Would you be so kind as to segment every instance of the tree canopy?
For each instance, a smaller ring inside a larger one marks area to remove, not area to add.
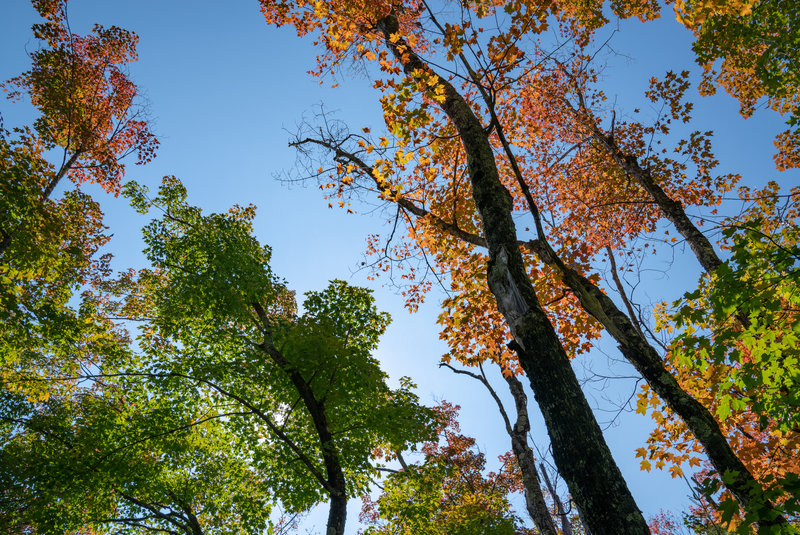
[[[663,469],[690,482],[695,504],[684,519],[685,529],[700,533],[797,533],[800,528],[799,293],[800,188],[737,173],[715,154],[713,122],[695,117],[696,97],[722,88],[738,100],[745,118],[762,106],[787,116],[788,129],[776,136],[775,168],[784,172],[798,166],[798,10],[792,1],[678,1],[665,6],[648,0],[592,1],[258,1],[268,26],[289,26],[320,51],[311,75],[323,78],[348,69],[366,79],[386,129],[356,125],[323,112],[302,122],[289,142],[300,158],[294,178],[316,180],[327,201],[351,213],[382,206],[390,225],[369,235],[364,263],[375,281],[388,273],[413,313],[429,295],[440,300],[439,332],[448,349],[440,364],[481,382],[497,404],[512,447],[492,472],[477,440],[460,434],[454,404],[425,408],[411,378],[390,379],[378,358],[378,343],[391,321],[367,289],[336,279],[298,303],[294,291],[272,268],[272,250],[256,235],[256,206],[238,204],[216,213],[189,202],[189,190],[180,179],[166,175],[155,192],[136,180],[123,183],[129,158],[145,165],[159,146],[126,66],[137,59],[138,35],[122,28],[96,25],[85,37],[72,32],[65,0],[34,0],[33,6],[43,20],[32,29],[41,46],[30,54],[31,68],[2,84],[12,101],[27,100],[38,115],[26,125],[0,128],[0,382],[0,527],[19,533],[277,533],[293,529],[293,518],[327,502],[327,535],[345,534],[349,499],[363,497],[365,533],[634,534],[678,532],[681,528],[666,512],[647,524],[575,370],[574,359],[589,359],[609,340],[642,384],[634,406],[652,418],[653,432],[636,451],[642,470]],[[669,9],[691,33],[702,77],[680,68],[654,73],[641,99],[617,100],[602,71],[614,24],[637,17],[646,27]],[[142,230],[144,266],[119,266],[108,251],[114,229],[104,226],[103,195],[121,195],[146,223]],[[647,303],[634,292],[656,261],[686,267],[699,279]],[[528,386],[545,423],[551,460],[569,492],[562,501],[529,444]],[[517,410],[514,421],[483,368],[498,366]],[[407,461],[421,444],[422,462]]]

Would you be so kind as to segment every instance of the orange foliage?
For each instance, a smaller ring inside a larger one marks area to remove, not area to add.
[[[377,24],[392,7],[382,2],[275,3],[262,1],[262,8],[269,22],[294,24],[301,35],[317,31],[323,51],[316,74],[334,69],[342,60],[375,61],[381,73],[373,86],[380,91],[385,121],[394,138],[374,140],[367,135],[349,134],[347,146],[332,137],[327,145],[343,152],[336,157],[338,164],[321,187],[344,208],[351,193],[369,189],[381,199],[398,203],[398,214],[407,229],[403,241],[393,230],[390,245],[383,245],[378,236],[371,240],[368,253],[379,257],[373,265],[376,275],[390,272],[411,286],[406,291],[409,309],[415,310],[432,284],[431,271],[450,284],[439,321],[452,356],[469,365],[487,358],[506,363],[512,353],[504,346],[510,335],[486,285],[484,249],[458,233],[481,238],[481,222],[473,204],[461,142],[438,105],[443,99],[443,86],[433,72],[402,72],[397,62],[387,56]],[[515,153],[511,162],[498,135],[491,136],[502,181],[513,196],[515,213],[525,216],[529,208],[512,164],[517,164],[546,222],[549,241],[557,245],[561,257],[597,283],[600,277],[592,272],[591,263],[605,247],[622,248],[634,237],[653,230],[661,215],[642,189],[630,179],[601,147],[589,140],[589,125],[600,128],[594,108],[602,106],[606,96],[590,87],[597,80],[580,45],[566,64],[548,60],[548,53],[537,45],[523,49],[520,39],[548,28],[548,14],[557,13],[569,23],[561,24],[562,33],[580,40],[588,37],[587,28],[574,26],[576,6],[592,6],[585,2],[540,3],[479,3],[473,7],[475,19],[464,13],[456,22],[437,22],[437,33],[423,30],[424,4],[413,2],[393,9],[400,15],[401,34],[389,38],[413,48],[416,53],[437,54],[457,63],[468,50],[476,66],[472,76],[461,79],[459,91],[488,126],[500,125]],[[718,164],[710,151],[709,133],[696,133],[673,148],[674,158],[664,148],[655,153],[652,139],[668,135],[672,120],[688,121],[691,105],[681,101],[686,88],[685,75],[669,74],[663,82],[654,79],[650,99],[664,101],[671,112],[653,125],[619,121],[611,133],[623,149],[649,166],[663,188],[685,205],[715,205],[737,177],[714,177],[710,171]],[[596,323],[582,310],[573,294],[563,288],[558,277],[522,246],[530,275],[569,354],[586,351],[599,333]],[[480,17],[503,16],[504,24],[489,34]],[[409,203],[425,211],[422,215],[407,209]],[[489,89],[491,105],[483,98]],[[416,258],[424,267],[411,266]]]
[[[2,84],[11,99],[20,99],[26,94],[42,114],[35,124],[35,129],[49,148],[58,146],[64,149],[65,172],[77,184],[87,181],[97,183],[110,193],[118,193],[125,168],[119,159],[134,153],[139,164],[145,163],[153,157],[158,144],[135,103],[137,89],[124,72],[125,64],[137,60],[136,49],[138,38],[134,33],[117,27],[104,28],[96,24],[90,36],[79,36],[72,33],[67,23],[67,0],[40,0],[33,3],[46,22],[34,25],[34,34],[44,42],[45,47],[32,53],[32,69]]]

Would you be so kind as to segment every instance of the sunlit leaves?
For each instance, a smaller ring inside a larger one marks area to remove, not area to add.
[[[718,85],[740,101],[742,116],[749,117],[763,99],[769,107],[787,116],[791,128],[777,137],[775,158],[779,168],[786,169],[800,165],[797,153],[797,128],[800,115],[798,53],[800,49],[800,4],[795,0],[742,0],[710,1],[679,0],[675,4],[678,20],[692,30],[696,37],[694,48],[699,63],[704,66],[705,76],[704,91],[712,94]]]
[[[798,192],[796,188],[781,196],[776,184],[772,183],[760,191],[742,190],[741,195],[752,204],[742,215],[727,221],[723,234],[732,257],[714,273],[703,276],[697,289],[675,303],[669,316],[663,310],[660,321],[663,329],[678,329],[678,335],[671,347],[671,365],[684,387],[712,409],[740,458],[758,478],[766,483],[778,502],[784,502],[792,491],[782,483],[799,469],[797,460],[800,449],[797,386],[799,380],[797,295],[798,277]],[[636,454],[647,462],[654,459],[673,466],[688,460],[689,466],[698,465],[697,447],[683,425],[673,420],[673,415],[646,392],[640,397],[639,408],[644,413],[652,405],[652,414],[658,425],[648,440],[647,448],[641,448]]]
[[[335,463],[344,472],[348,497],[365,493],[373,473],[371,452],[378,447],[400,449],[426,436],[430,413],[421,407],[409,381],[402,381],[399,388],[391,389],[372,354],[388,323],[388,315],[377,310],[369,291],[335,280],[324,291],[308,293],[299,316],[293,295],[269,269],[270,250],[252,237],[253,208],[234,208],[223,214],[207,214],[186,202],[186,190],[178,180],[168,176],[152,199],[147,191],[132,184],[124,189],[140,210],[157,208],[163,215],[145,227],[146,252],[154,268],[140,273],[137,284],[150,319],[142,331],[145,367],[152,375],[166,377],[159,390],[166,400],[180,391],[191,399],[201,395],[240,407],[244,414],[228,422],[264,479],[289,511],[302,511],[329,497],[330,490],[320,479]]]

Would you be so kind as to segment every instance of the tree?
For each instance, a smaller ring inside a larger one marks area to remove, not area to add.
[[[47,375],[18,381],[68,382],[78,387],[64,402],[15,400],[18,414],[5,410],[7,441],[3,476],[13,484],[9,506],[17,525],[29,524],[44,532],[92,527],[96,530],[166,531],[198,535],[205,533],[261,532],[267,526],[271,505],[278,500],[289,512],[298,513],[326,499],[330,502],[328,534],[343,534],[348,497],[364,494],[376,470],[371,452],[379,447],[398,451],[428,437],[432,413],[419,405],[408,378],[392,390],[372,353],[390,318],[376,309],[369,291],[335,280],[324,292],[308,292],[303,315],[298,315],[293,293],[269,269],[270,250],[252,238],[253,207],[235,207],[225,214],[206,214],[186,203],[186,191],[176,179],[167,177],[154,199],[142,188],[130,183],[124,190],[142,213],[156,207],[165,215],[145,227],[146,252],[154,267],[98,284],[96,298],[107,314],[141,323],[138,349],[122,344],[114,355],[105,347],[96,365],[73,375]]]
[[[153,399],[153,390],[140,378],[92,380],[93,388],[83,388],[68,399],[53,398],[35,405],[18,402],[16,412],[7,396],[3,404],[3,443],[0,476],[3,482],[2,525],[8,533],[67,533],[91,529],[93,533],[177,533],[195,535],[218,533],[260,533],[267,527],[274,497],[245,451],[235,446],[241,442],[224,421],[241,413],[208,400],[194,404],[184,403],[179,410],[174,401]],[[14,426],[23,428],[11,433]]]
[[[97,184],[110,193],[118,193],[125,168],[120,160],[130,154],[135,154],[140,165],[153,158],[158,143],[143,117],[144,112],[136,103],[137,89],[124,72],[125,65],[137,59],[136,47],[138,40],[136,34],[114,26],[106,29],[96,24],[90,36],[79,36],[72,33],[68,23],[66,0],[33,0],[33,6],[46,21],[33,26],[34,35],[45,43],[45,47],[31,54],[32,69],[2,84],[13,100],[26,96],[42,114],[34,124],[35,132],[46,149],[61,148],[61,163],[40,194],[42,199],[48,198],[65,175],[78,184],[88,181]]]
[[[175,179],[166,179],[155,199],[149,200],[144,190],[131,187],[127,191],[140,211],[157,205],[166,215],[145,228],[146,253],[155,267],[138,275],[141,292],[131,303],[136,308],[145,304],[146,316],[154,318],[142,334],[152,376],[176,377],[186,381],[187,396],[199,386],[246,410],[250,416],[232,420],[237,435],[244,437],[257,465],[267,472],[270,487],[290,511],[304,510],[325,497],[331,502],[327,533],[340,535],[344,529],[347,498],[364,492],[374,472],[370,452],[381,445],[398,451],[427,436],[428,412],[419,406],[408,379],[397,389],[387,388],[386,377],[371,354],[390,317],[377,311],[369,291],[336,280],[323,292],[307,294],[303,316],[296,316],[292,295],[269,268],[270,249],[260,245],[250,234],[254,207],[235,207],[227,214],[203,215],[199,209],[186,204],[186,190]]]
[[[521,489],[520,478],[513,459],[509,455],[501,456],[501,470],[484,474],[486,461],[484,454],[475,450],[475,440],[462,435],[456,418],[459,408],[444,401],[436,410],[439,421],[439,438],[423,445],[424,461],[419,464],[409,464],[401,457],[402,469],[390,474],[383,486],[382,493],[375,502],[366,495],[360,519],[368,525],[364,535],[394,534],[398,535],[413,534],[430,535],[483,533],[495,535],[520,535],[530,533],[512,513],[508,495]]]
[[[456,368],[446,363],[441,363],[456,373],[469,376],[481,382],[486,388],[496,403],[511,441],[512,451],[519,470],[520,484],[525,497],[526,507],[530,517],[541,535],[556,535],[557,531],[556,524],[548,508],[532,448],[529,443],[528,438],[531,428],[528,416],[528,402],[522,384],[510,370],[503,371],[503,376],[514,401],[516,412],[516,418],[513,424],[504,405],[487,378],[483,366],[479,364],[480,374]],[[557,514],[561,516],[562,535],[570,535],[570,520],[564,512],[559,498],[551,485],[545,471],[543,471],[549,492],[556,506]]]
[[[419,406],[408,379],[391,390],[371,353],[390,318],[376,310],[369,292],[336,280],[326,291],[308,295],[305,315],[297,316],[294,295],[268,270],[269,251],[250,236],[253,207],[207,216],[185,203],[186,192],[176,180],[167,181],[155,200],[133,185],[125,190],[143,212],[155,205],[184,219],[168,217],[149,226],[145,234],[154,268],[110,279],[109,258],[94,258],[106,239],[99,206],[76,188],[57,201],[50,198],[62,178],[94,182],[113,194],[118,193],[125,166],[118,159],[134,151],[142,164],[151,157],[156,144],[134,103],[136,88],[123,72],[124,64],[135,59],[136,36],[122,29],[95,27],[92,36],[78,37],[68,29],[65,1],[34,3],[46,21],[33,29],[47,46],[33,54],[33,69],[5,84],[14,99],[26,94],[42,113],[33,128],[3,134],[3,204],[2,235],[3,315],[8,327],[3,333],[3,478],[8,485],[3,506],[11,529],[54,531],[74,530],[142,532],[261,532],[267,525],[272,500],[279,500],[293,511],[302,511],[326,497],[331,503],[329,533],[343,533],[347,498],[362,491],[374,472],[369,451],[379,445],[400,449],[427,436],[428,411]],[[133,346],[119,320],[142,322],[142,337]],[[64,158],[57,167],[46,162],[45,153],[60,146]],[[83,290],[80,307],[69,306],[77,289]],[[243,367],[230,371],[232,361]]]
[[[662,309],[662,329],[678,329],[671,350],[671,365],[684,386],[714,409],[724,431],[748,467],[776,496],[787,512],[797,515],[797,453],[800,430],[797,420],[796,378],[797,330],[796,281],[798,192],[794,190],[782,198],[775,183],[757,192],[741,191],[744,198],[755,199],[742,214],[723,223],[723,232],[732,256],[717,270],[700,278],[697,291],[689,292],[669,309]],[[659,463],[699,462],[683,427],[674,421],[645,393],[640,398],[640,410],[651,404],[658,408],[657,419],[659,426],[640,453],[643,458],[658,459]],[[724,505],[724,520],[735,517],[736,509],[726,492],[718,501]],[[746,527],[755,518],[746,515],[740,522]],[[716,491],[712,484],[706,490]]]
[[[393,107],[399,113],[386,118],[405,142],[412,141],[411,128],[431,123],[433,119],[415,110],[399,118],[413,89],[421,88],[442,110],[452,123],[449,136],[438,130],[434,136],[453,139],[453,134],[458,134],[465,150],[473,200],[481,219],[489,254],[487,279],[490,287],[514,337],[512,348],[516,351],[532,385],[549,430],[557,466],[582,510],[593,533],[645,533],[647,527],[612,459],[601,433],[569,364],[568,358],[539,302],[521,256],[511,215],[511,197],[500,179],[492,145],[482,123],[453,85],[433,73],[412,47],[419,32],[407,31],[420,13],[411,6],[399,11],[386,6],[368,6],[362,11],[345,3],[330,6],[315,25],[326,25],[328,34],[337,40],[326,42],[332,55],[341,50],[371,43],[384,44],[397,63],[384,62],[384,68],[395,73],[403,72],[406,77],[399,85],[398,95],[410,95]],[[280,22],[296,22],[300,33],[304,33],[316,14],[301,3],[294,6],[295,11],[265,3],[264,8],[269,20]],[[383,188],[383,177],[379,170],[374,174],[361,170],[366,176],[377,180],[384,196],[398,198],[401,188],[388,184]],[[340,34],[337,30],[343,26],[360,32]],[[388,96],[383,100],[389,116],[391,100]],[[399,156],[395,160],[402,165],[408,161]]]
[[[78,187],[66,191],[61,198],[52,199],[53,191],[65,176],[77,185],[88,180],[116,195],[125,168],[122,158],[135,152],[138,163],[145,163],[153,156],[157,143],[135,101],[137,89],[124,73],[125,64],[136,59],[137,35],[118,28],[95,27],[91,36],[77,36],[69,30],[66,1],[50,0],[33,2],[45,22],[34,25],[34,35],[45,43],[43,47],[32,54],[32,69],[3,84],[12,99],[28,98],[41,114],[31,128],[0,129],[0,157],[2,161],[0,216],[0,297],[4,327],[0,340],[0,351],[4,378],[63,368],[70,370],[92,363],[75,358],[73,347],[82,343],[98,343],[110,329],[107,320],[97,313],[96,303],[84,300],[81,306],[70,306],[78,290],[108,274],[110,256],[97,257],[97,252],[108,240],[99,204]],[[47,160],[55,155],[57,163]]]
[[[593,109],[606,97],[599,91],[586,92],[596,75],[586,66],[591,54],[584,52],[591,28],[572,31],[579,50],[549,62],[546,52],[520,49],[521,35],[538,32],[548,24],[546,9],[524,4],[507,4],[505,23],[487,29],[480,21],[487,16],[503,16],[497,8],[480,3],[465,9],[456,8],[456,22],[442,23],[427,4],[355,6],[343,1],[318,10],[303,2],[274,4],[262,2],[268,22],[295,24],[300,35],[319,30],[326,53],[320,61],[320,72],[326,72],[347,58],[378,60],[383,73],[374,86],[382,90],[384,115],[397,144],[343,131],[298,136],[293,144],[304,149],[315,145],[329,150],[337,163],[327,187],[339,196],[354,187],[373,189],[383,199],[395,201],[408,222],[410,246],[420,248],[448,274],[456,297],[446,303],[445,337],[467,324],[489,326],[456,339],[465,361],[509,357],[502,343],[508,334],[547,420],[557,464],[593,532],[647,529],[641,523],[618,520],[640,518],[597,433],[588,434],[581,448],[599,456],[589,463],[602,475],[593,483],[586,479],[586,468],[566,454],[574,445],[558,431],[565,418],[575,427],[593,429],[593,416],[576,405],[559,413],[548,404],[583,398],[567,364],[565,348],[580,348],[597,332],[587,313],[600,322],[618,342],[623,353],[694,434],[741,505],[748,511],[774,511],[761,516],[762,525],[786,524],[726,440],[712,414],[680,386],[645,333],[604,294],[588,272],[590,260],[605,247],[619,247],[665,218],[686,238],[706,271],[713,272],[722,263],[710,242],[687,217],[683,203],[710,204],[736,180],[709,174],[716,164],[706,134],[695,133],[676,147],[696,165],[697,179],[686,179],[684,163],[655,153],[645,136],[668,131],[671,119],[687,119],[691,106],[679,103],[685,86],[674,73],[654,85],[649,98],[665,101],[671,114],[651,127],[613,122],[609,132],[600,127]],[[574,212],[565,207],[572,191],[590,197],[592,192],[642,209],[620,210],[605,224],[597,225],[606,238],[590,241],[575,238],[572,224],[558,231]],[[540,303],[534,290],[548,294],[547,285],[565,292],[552,315],[566,345],[560,343]],[[532,215],[535,240],[519,240],[511,215],[516,209]],[[582,174],[553,182],[551,164],[559,164],[576,148],[567,165],[585,166]],[[617,502],[599,507],[590,501],[607,491],[610,484]],[[567,19],[566,32],[585,21],[565,8],[557,13]],[[563,198],[542,197],[542,184],[554,184]],[[566,151],[534,150],[556,143],[574,145]],[[626,510],[615,521],[615,507]],[[488,247],[488,257],[474,249]],[[573,178],[593,179],[577,185]],[[445,58],[451,67],[436,67]],[[487,289],[498,307],[493,310]]]

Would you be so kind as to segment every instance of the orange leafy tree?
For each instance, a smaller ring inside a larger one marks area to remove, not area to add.
[[[33,26],[34,35],[45,45],[31,54],[32,69],[2,84],[11,99],[28,98],[41,113],[33,127],[47,149],[58,147],[64,151],[55,173],[42,192],[42,198],[48,198],[63,177],[68,175],[76,184],[88,181],[98,184],[110,193],[118,193],[125,166],[120,160],[130,154],[135,154],[138,163],[145,163],[153,157],[158,144],[144,119],[142,108],[136,105],[137,88],[125,73],[125,65],[137,59],[136,49],[138,35],[115,26],[108,28],[96,25],[90,35],[79,36],[72,33],[67,22],[67,0],[37,0],[33,5],[46,21]]]
[[[605,95],[594,87],[590,48],[592,29],[606,20],[596,3],[475,2],[468,6],[447,4],[436,13],[427,3],[262,2],[262,7],[269,23],[294,25],[301,36],[312,33],[324,50],[316,75],[335,71],[341,61],[377,62],[376,82],[391,138],[351,132],[341,124],[327,122],[328,128],[302,130],[292,144],[312,158],[320,148],[335,164],[315,169],[329,195],[348,208],[350,194],[366,190],[397,205],[396,225],[403,224],[407,232],[400,243],[374,238],[370,244],[377,272],[402,269],[401,277],[411,282],[407,299],[412,310],[437,278],[450,286],[440,323],[453,357],[469,365],[490,358],[527,375],[548,427],[557,465],[592,533],[644,533],[648,529],[614,464],[569,365],[568,357],[587,350],[602,328],[617,341],[622,352],[674,414],[682,419],[742,508],[766,528],[783,529],[787,522],[733,449],[716,419],[673,375],[622,291],[627,315],[602,290],[591,263],[603,253],[612,256],[636,238],[656,230],[666,220],[689,245],[703,268],[711,274],[723,264],[713,245],[686,213],[688,205],[714,207],[738,179],[732,175],[716,176],[709,132],[694,132],[668,149],[665,143],[673,122],[689,122],[692,105],[683,101],[687,75],[671,73],[653,83],[646,97],[668,110],[652,124],[619,120],[604,107]],[[539,47],[535,36],[554,23],[570,45],[550,53]],[[630,1],[616,5],[617,14],[649,18],[658,14],[655,6]],[[529,230],[518,231],[514,217],[529,216]]]

